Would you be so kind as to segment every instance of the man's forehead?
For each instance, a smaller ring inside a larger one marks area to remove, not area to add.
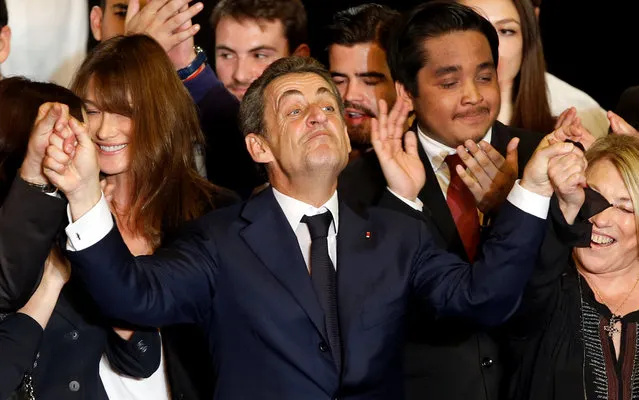
[[[319,89],[323,87],[330,90],[331,88],[329,83],[320,75],[310,72],[294,72],[278,77],[269,84],[267,90],[270,90],[272,94],[278,96],[289,90],[298,90],[303,93],[309,92],[310,93],[315,93]]]

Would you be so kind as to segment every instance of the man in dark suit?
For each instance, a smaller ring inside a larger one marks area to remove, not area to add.
[[[383,208],[370,208],[358,214],[338,199],[337,177],[347,163],[350,147],[338,91],[325,68],[310,58],[291,57],[276,61],[255,81],[243,99],[240,115],[248,149],[255,161],[265,164],[272,186],[244,204],[216,211],[186,227],[184,235],[151,256],[133,258],[115,228],[98,183],[94,147],[81,127],[73,125],[78,144],[72,157],[61,150],[60,139],[52,138],[53,147],[43,165],[49,179],[67,195],[72,223],[67,227],[69,255],[77,273],[104,311],[112,316],[152,326],[194,321],[207,329],[218,372],[217,399],[277,398],[282,399],[401,399],[403,394],[401,359],[405,313],[408,302],[421,301],[439,315],[456,315],[486,324],[499,324],[514,311],[528,275],[533,268],[545,229],[545,217],[552,189],[547,174],[549,157],[573,151],[572,144],[558,144],[540,150],[528,166],[521,183],[515,185],[494,224],[483,254],[473,266],[438,248],[422,221]],[[415,199],[425,179],[414,136],[403,145],[401,135],[390,134],[382,122],[377,147],[390,183],[386,201],[400,207],[419,207]]]
[[[496,121],[500,106],[500,93],[496,73],[499,40],[496,32],[489,22],[462,6],[451,4],[428,4],[416,7],[400,21],[394,24],[387,42],[387,53],[390,67],[400,97],[412,104],[416,115],[412,130],[418,137],[419,154],[426,171],[426,183],[418,195],[425,205],[422,216],[433,226],[442,246],[466,260],[476,259],[493,219],[503,205],[507,195],[540,141],[543,135],[508,127]],[[482,329],[465,321],[443,320],[434,325],[432,320],[424,318],[424,310],[417,308],[409,313],[408,341],[405,353],[405,365],[407,397],[413,399],[494,400],[498,398],[501,369],[497,342]],[[356,206],[377,205],[387,185],[375,153],[370,153],[348,166],[341,176],[339,189],[343,199]]]

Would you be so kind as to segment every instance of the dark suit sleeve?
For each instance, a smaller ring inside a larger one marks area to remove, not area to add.
[[[37,287],[42,273],[42,268],[55,237],[60,229],[62,221],[65,216],[65,208],[66,202],[61,199],[47,195],[28,185],[21,178],[16,178],[3,205],[0,209],[0,311],[8,312],[17,310],[25,304]]]
[[[556,197],[552,197],[549,215],[550,222],[542,246],[538,262],[525,289],[521,304],[516,313],[507,325],[508,331],[511,336],[522,338],[526,337],[546,327],[547,323],[556,309],[556,303],[561,292],[561,278],[570,266],[570,260],[573,247],[587,247],[590,243],[592,226],[587,219],[577,218],[572,226],[568,224],[560,210]]]
[[[111,329],[109,333],[108,342],[105,352],[112,368],[119,373],[128,375],[137,378],[148,378],[155,372],[160,365],[162,343],[157,329],[149,329],[147,330],[137,330],[129,340],[124,340]]]
[[[66,253],[74,268],[73,272],[81,279],[104,314],[109,317],[137,325],[158,327],[178,323],[197,323],[207,319],[214,293],[214,279],[216,266],[210,250],[213,248],[212,241],[194,221],[182,229],[177,239],[168,247],[158,249],[153,256],[132,256],[116,227],[99,242],[84,250]]]
[[[490,236],[483,245],[483,255],[472,266],[464,262],[455,255],[439,249],[426,227],[422,226],[420,233],[421,249],[416,253],[413,263],[413,290],[417,297],[426,302],[439,316],[452,315],[462,317],[480,324],[489,326],[501,324],[514,312],[521,298],[524,287],[537,261],[539,251],[546,227],[546,221],[524,212],[508,202],[503,207],[496,220]]]
[[[13,391],[17,389],[21,382],[25,373],[33,364],[37,350],[39,346],[43,331],[39,324],[31,317],[22,313],[17,313],[7,317],[6,319],[0,322],[0,399],[6,399]]]

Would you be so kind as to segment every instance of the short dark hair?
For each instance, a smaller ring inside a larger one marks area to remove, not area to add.
[[[533,6],[537,8],[541,7],[542,1],[543,0],[532,0],[532,2]]]
[[[326,27],[327,43],[327,47],[335,44],[347,46],[352,46],[360,43],[381,42],[380,35],[386,26],[392,21],[399,18],[402,15],[397,11],[385,6],[373,3],[368,3],[341,11],[335,14],[331,24]]]
[[[5,0],[0,0],[0,29],[8,24],[8,13],[6,5]]]
[[[344,115],[344,107],[339,92],[332,79],[328,70],[318,61],[310,57],[304,57],[293,56],[282,58],[274,62],[265,70],[261,76],[252,83],[244,96],[240,106],[239,115],[239,120],[240,128],[244,136],[253,133],[262,135],[266,135],[266,129],[264,117],[264,95],[267,88],[271,82],[283,76],[291,74],[304,74],[309,73],[318,75],[326,81],[337,99],[340,110],[340,115]]]
[[[414,8],[399,19],[390,29],[388,39],[384,41],[388,62],[393,79],[403,84],[409,93],[416,97],[418,95],[417,80],[418,71],[427,63],[427,57],[424,41],[428,39],[459,31],[478,31],[486,37],[490,46],[493,60],[496,68],[498,61],[499,38],[495,29],[490,22],[469,7],[455,3],[437,1],[422,4]]]
[[[210,20],[214,32],[220,20],[224,17],[230,17],[238,21],[247,20],[254,20],[281,21],[284,28],[284,33],[287,40],[290,54],[302,44],[307,43],[308,39],[307,32],[307,17],[305,8],[301,0],[221,0],[214,8]]]

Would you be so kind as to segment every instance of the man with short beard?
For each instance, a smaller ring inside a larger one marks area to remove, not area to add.
[[[352,148],[351,160],[372,149],[370,140],[371,130],[371,119],[378,116],[378,100],[383,99],[392,107],[396,99],[395,86],[386,59],[386,54],[380,42],[381,33],[386,23],[400,15],[396,11],[377,4],[366,4],[350,8],[335,14],[332,24],[327,27],[329,67],[334,82],[339,90],[345,106],[345,117]]]

